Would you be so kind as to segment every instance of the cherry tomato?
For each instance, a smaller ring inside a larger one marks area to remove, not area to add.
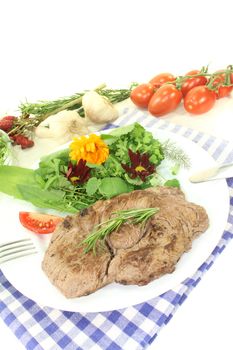
[[[211,90],[206,86],[197,86],[190,90],[185,97],[184,102],[184,107],[186,111],[192,114],[200,114],[204,113],[208,111],[213,107],[216,100],[216,96],[215,92]]]
[[[231,82],[233,85],[233,74],[232,72],[230,76]]]
[[[215,89],[217,99],[229,96],[229,95],[233,89],[233,86],[224,86],[225,79],[225,75],[224,73],[219,75],[214,79],[213,86],[218,86],[216,90]],[[233,73],[232,75],[231,73],[230,78],[231,83],[233,83]],[[220,72],[222,71],[217,71]]]
[[[167,84],[162,86],[155,92],[150,101],[148,106],[148,110],[152,115],[157,116],[162,116],[174,110],[179,104],[182,98],[182,94],[174,85],[170,84]]]
[[[176,78],[170,73],[162,73],[158,75],[156,75],[152,80],[151,78],[150,82],[155,88],[159,88],[161,86],[165,83],[167,82],[171,82],[175,80]]]
[[[201,76],[197,77],[187,79],[182,85],[181,90],[181,91],[184,97],[193,87],[199,86],[206,85],[207,81],[207,78],[204,76]],[[189,72],[185,75],[195,75],[200,73],[200,71],[196,70],[194,70]]]
[[[63,218],[52,215],[30,212],[19,212],[19,219],[22,225],[29,230],[35,232],[35,233],[44,234],[52,233],[60,222],[63,221]]]
[[[151,98],[154,93],[154,89],[153,85],[148,83],[149,84],[143,84],[139,85],[131,91],[130,97],[134,104],[138,106],[139,107],[146,108]]]
[[[233,86],[219,86],[217,93],[216,91],[217,97],[217,99],[229,96],[229,95],[233,89]]]

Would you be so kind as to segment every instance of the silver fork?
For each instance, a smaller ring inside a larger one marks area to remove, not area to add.
[[[5,262],[11,260],[29,255],[38,253],[35,246],[30,238],[26,238],[20,240],[8,242],[0,245],[0,264]]]

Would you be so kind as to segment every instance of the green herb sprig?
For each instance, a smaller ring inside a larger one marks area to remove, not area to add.
[[[92,250],[96,255],[96,245],[98,241],[103,241],[109,234],[115,230],[118,230],[120,226],[128,221],[133,224],[145,224],[149,218],[158,212],[160,210],[157,208],[147,208],[143,209],[137,209],[121,210],[113,213],[114,216],[110,219],[95,226],[93,230],[88,237],[83,240],[80,244],[85,246],[84,250],[85,254]]]
[[[190,159],[187,155],[182,149],[178,147],[176,143],[170,140],[166,140],[163,144],[162,142],[162,149],[165,159],[168,159],[172,161],[176,164],[176,166],[185,168],[189,169],[191,165],[191,161]]]
[[[15,123],[14,128],[14,133],[22,133],[26,135],[30,135],[39,124],[48,117],[64,110],[77,110],[80,116],[84,117],[84,109],[82,105],[82,97],[88,90],[81,92],[79,92],[73,95],[49,101],[39,101],[36,103],[32,103],[28,102],[22,103],[19,107],[21,114]],[[132,88],[136,85],[134,83],[127,89],[107,89],[105,84],[100,85],[94,90],[101,95],[108,99],[113,104],[123,101],[129,97]]]
[[[6,134],[2,132],[0,132],[0,165],[2,165],[6,163],[7,159],[10,155],[10,140]]]

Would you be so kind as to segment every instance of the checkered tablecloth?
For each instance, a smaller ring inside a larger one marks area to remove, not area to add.
[[[162,327],[166,325],[173,316],[177,308],[181,306],[193,288],[197,286],[205,272],[211,267],[218,255],[222,252],[233,237],[233,177],[227,180],[230,197],[230,213],[222,237],[210,256],[206,259],[193,276],[187,276],[186,280],[160,296],[141,304],[123,309],[108,312],[83,314],[75,312],[66,312],[40,306],[17,291],[7,280],[0,270],[0,316],[27,350],[89,350],[93,349],[116,350],[121,349],[128,350],[143,349],[154,341]],[[140,111],[126,108],[122,116],[117,121],[117,126],[138,122],[144,126],[153,128],[164,129],[183,136],[198,144],[205,150],[211,154],[214,159],[222,163],[233,161],[233,145],[228,142],[217,139],[209,135],[182,126],[169,123],[165,120],[154,118]],[[116,123],[107,127],[116,127]]]

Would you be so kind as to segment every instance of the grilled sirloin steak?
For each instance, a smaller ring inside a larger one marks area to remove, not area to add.
[[[98,202],[76,215],[66,217],[53,234],[51,242],[45,254],[42,267],[50,280],[66,297],[71,298],[89,294],[109,283],[115,282],[123,284],[129,284],[144,285],[157,278],[167,273],[171,273],[182,254],[191,248],[192,242],[195,238],[206,230],[208,226],[208,217],[204,208],[198,205],[186,201],[183,192],[177,188],[159,187],[155,189],[140,190],[118,196],[108,200]],[[121,226],[119,230],[110,234],[105,243],[98,246],[96,256],[91,252],[84,254],[83,247],[78,246],[85,237],[89,235],[95,225],[104,221],[110,217],[113,211],[135,208],[148,208],[157,206],[159,210],[147,223],[145,227],[128,223]]]

